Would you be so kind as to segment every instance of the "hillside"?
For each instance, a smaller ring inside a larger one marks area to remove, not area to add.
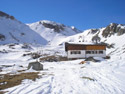
[[[82,61],[84,61],[84,59],[73,60],[63,61],[41,61],[40,63],[44,65],[44,70],[40,71],[39,70],[39,77],[34,81],[27,79],[22,80],[21,84],[13,87],[2,90],[6,94],[57,94],[84,94],[82,93],[89,94],[124,94],[125,92],[125,88],[124,90],[125,84],[125,74],[124,76],[125,68],[125,42],[123,41],[125,37],[125,33],[124,35],[110,37],[107,42],[108,43],[115,43],[114,47],[109,49],[107,47],[107,52],[106,50],[107,55],[110,55],[110,59],[97,58],[102,60],[98,62],[88,61],[84,64],[78,64]],[[27,70],[27,67],[29,63],[30,62],[38,60],[38,59],[33,59],[31,54],[29,53],[35,53],[39,52],[40,56],[39,59],[45,57],[46,55],[53,56],[59,55],[62,56],[66,56],[64,49],[62,46],[58,47],[47,46],[43,47],[38,47],[30,45],[30,49],[28,48],[22,48],[23,45],[1,45],[0,48],[0,57],[1,57],[0,61],[1,75],[4,74],[10,74],[12,75],[24,73],[30,73],[34,72],[37,73],[38,71],[33,70],[31,69]],[[1,86],[7,85],[10,83],[2,82],[4,83],[0,83]],[[12,77],[9,79],[13,79]]]
[[[111,45],[122,46],[116,43],[121,43],[120,41],[122,41],[124,39],[125,33],[125,25],[112,23],[110,24],[106,27],[101,28],[97,29],[90,29],[86,30],[81,33],[71,36],[68,37],[62,40],[62,43],[67,42],[79,43],[83,44],[90,43],[95,43],[95,42],[97,38],[98,43],[102,43],[109,44],[109,46]],[[120,40],[119,39],[120,37]],[[114,40],[115,39],[117,40]]]
[[[57,23],[52,21],[42,20],[44,21],[34,22],[36,23],[27,24],[31,29],[35,31],[39,34],[49,42],[49,44],[54,45],[58,45],[60,42],[61,41],[67,37],[68,36],[74,35],[81,32],[81,31],[72,26],[73,27],[66,26],[63,24]]]
[[[48,42],[38,34],[32,30],[26,25],[14,18],[14,17],[7,14],[1,11],[0,12],[0,44],[16,43],[32,43],[36,44],[34,43],[41,44],[45,44]]]

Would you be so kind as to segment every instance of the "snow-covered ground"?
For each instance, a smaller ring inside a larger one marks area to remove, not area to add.
[[[124,45],[118,49],[114,49],[114,52],[111,53],[111,59],[107,60],[103,60],[99,62],[92,62],[90,61],[85,64],[79,64],[80,62],[84,60],[84,59],[56,62],[41,62],[44,66],[44,70],[39,72],[40,78],[35,81],[33,81],[26,79],[21,82],[23,83],[19,85],[11,88],[6,89],[3,91],[9,91],[5,93],[8,94],[124,94],[125,92],[125,74],[124,76],[125,68],[125,45]],[[15,65],[12,67],[4,68],[1,74],[8,73],[18,73],[17,70],[27,69],[28,63],[35,60],[30,58],[30,56],[23,57],[24,53],[40,51],[44,51],[44,53],[49,53],[50,50],[50,54],[54,54],[54,53],[52,53],[52,49],[55,53],[57,51],[61,54],[65,54],[62,52],[64,51],[63,47],[57,47],[59,48],[51,47],[38,47],[32,46],[31,45],[32,49],[25,49],[21,48],[23,44],[20,44],[13,47],[14,48],[9,48],[8,45],[2,45],[0,46],[0,50],[3,51],[3,49],[9,53],[0,53],[0,66],[3,65]],[[21,64],[24,67],[20,67]],[[28,71],[32,72],[32,69]]]

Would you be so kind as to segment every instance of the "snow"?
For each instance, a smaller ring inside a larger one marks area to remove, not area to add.
[[[5,40],[3,41],[0,40],[0,44],[16,43],[33,43],[42,44],[44,45],[48,42],[38,34],[36,33],[32,30],[26,25],[16,20],[12,20],[8,18],[2,17],[0,17],[0,34],[4,35],[5,36]]]
[[[43,78],[37,79],[35,82],[28,80],[25,81],[20,85],[6,90],[9,91],[7,94],[47,94],[92,94],[90,93],[99,94],[124,94],[125,90],[124,89],[125,80],[124,79],[124,72],[120,71],[123,70],[119,67],[115,65],[115,66],[110,62],[92,63],[91,61],[91,63],[87,65],[81,65],[77,64],[82,60],[74,60],[76,61],[60,62],[54,62],[52,63],[46,62],[46,64],[44,64],[45,68],[49,69],[48,71],[41,71],[40,75],[41,74],[44,72],[47,74],[44,76],[41,77]],[[84,77],[89,77],[95,80],[92,81],[87,79],[85,79],[81,78]],[[122,61],[118,62],[116,64],[124,62]],[[80,68],[83,67],[84,66],[84,68]],[[53,75],[50,75],[51,74]]]
[[[76,30],[74,30],[74,28],[66,26],[64,26],[62,24],[51,21],[43,20],[44,21],[34,22],[36,23],[27,24],[31,29],[35,31],[39,34],[45,39],[50,43],[48,44],[54,45],[52,46],[56,46],[60,44],[61,42],[62,44],[62,40],[63,40],[68,36],[74,35],[78,33],[80,33],[80,31]],[[42,24],[40,24],[40,22],[43,23],[45,23],[53,25],[57,25],[62,27],[63,26],[64,30],[62,30],[59,32],[55,32],[54,29],[44,27],[44,25]]]
[[[94,58],[102,61],[96,63],[89,61],[85,64],[79,64],[80,62],[84,60],[84,59],[73,60],[57,62],[41,62],[44,66],[44,70],[39,73],[40,78],[35,81],[29,80],[27,79],[23,80],[21,84],[17,86],[3,90],[5,91],[9,91],[4,94],[93,94],[91,93],[98,94],[124,94],[125,92],[125,74],[124,76],[125,68],[125,53],[123,53],[125,50],[125,43],[124,46],[120,45],[119,49],[115,52],[111,54],[111,59],[107,60],[98,57],[94,57]],[[49,53],[50,55],[55,54],[50,51],[55,51],[53,52],[59,51],[59,53],[63,55],[64,49],[63,47],[48,46],[43,46],[42,48],[37,46],[32,46],[31,45],[32,49],[23,49],[21,48],[22,44],[18,45],[15,45],[14,48],[16,49],[9,48],[9,46],[7,45],[1,45],[0,50],[5,49],[11,51],[7,53],[0,53],[1,60],[0,61],[0,65],[14,65],[13,67],[3,68],[3,70],[1,74],[9,73],[13,74],[17,74],[18,72],[16,71],[20,70],[27,69],[28,63],[35,60],[32,59],[28,56],[24,57],[22,56],[23,54],[29,52],[27,51],[34,52],[44,50],[44,54]],[[26,72],[37,72],[31,69],[29,70],[24,71]],[[24,67],[20,67],[21,64]],[[112,51],[111,49],[109,52]]]
[[[35,70],[31,69],[27,70],[27,67],[29,63],[37,60],[39,59],[32,59],[30,55],[26,56],[22,56],[25,54],[36,52],[38,52],[43,55],[47,54],[52,55],[57,55],[66,56],[66,52],[64,50],[64,42],[67,42],[85,44],[92,43],[91,38],[97,34],[101,38],[101,42],[105,42],[109,44],[115,44],[114,48],[106,49],[106,53],[112,58],[108,59],[105,59],[97,57],[93,57],[96,59],[101,61],[100,62],[96,62],[88,61],[84,64],[78,64],[82,61],[84,61],[84,59],[73,60],[53,62],[39,62],[44,65],[44,70],[40,71],[39,76],[41,76],[34,81],[27,79],[23,80],[21,84],[17,86],[15,86],[1,91],[8,91],[4,94],[125,94],[125,74],[124,76],[125,70],[125,41],[124,43],[125,34],[118,36],[115,34],[109,37],[105,38],[102,36],[102,32],[104,28],[99,29],[96,33],[92,33],[91,29],[85,31],[81,33],[77,34],[74,32],[71,33],[72,29],[68,27],[65,28],[66,31],[63,33],[57,33],[53,31],[53,29],[46,28],[38,22],[29,25],[32,29],[32,30],[28,27],[25,25],[17,21],[3,18],[0,18],[0,30],[1,28],[0,34],[1,34],[5,35],[7,39],[4,41],[0,41],[0,44],[11,43],[15,43],[15,40],[13,40],[12,36],[10,36],[9,32],[13,32],[12,34],[18,39],[21,41],[19,44],[15,44],[14,46],[10,47],[9,44],[4,45],[0,45],[0,69],[3,69],[0,73],[1,74],[8,74],[6,73],[15,74],[19,74],[18,70],[26,70],[23,72],[36,72]],[[34,43],[34,39],[36,39],[37,43],[41,43],[47,42],[42,38],[45,38],[52,45],[42,45],[30,44],[28,45],[32,48],[22,48],[22,46],[24,46],[23,42]],[[49,21],[48,21],[41,21],[43,22],[61,25],[61,24]],[[27,35],[24,37],[20,37],[19,33],[22,33],[23,32]],[[31,31],[34,30],[39,34],[37,34],[33,31]],[[0,83],[1,84],[8,84],[6,83]],[[40,34],[41,36],[37,35]],[[28,37],[31,36],[33,37]],[[43,57],[45,56],[40,56]]]

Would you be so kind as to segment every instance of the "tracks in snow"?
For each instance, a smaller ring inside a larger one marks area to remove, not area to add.
[[[54,74],[52,75],[46,75],[39,79],[38,79],[34,82],[28,80],[21,84],[21,85],[14,87],[9,90],[10,92],[7,94],[93,94],[91,93],[98,94],[124,94],[125,90],[124,89],[124,85],[122,85],[122,82],[124,81],[120,81],[117,77],[119,76],[114,75],[118,71],[114,71],[114,67],[111,67],[110,64],[106,63],[107,62],[85,64],[86,65],[79,65],[80,60],[75,60],[77,61],[60,62],[46,63],[44,64],[45,68],[49,69],[48,71],[41,71],[41,75],[44,72],[44,73],[49,74]],[[82,79],[83,76],[88,77],[95,79],[95,81],[93,81],[86,79]],[[86,67],[82,68],[80,68],[84,66]],[[122,73],[121,71],[120,73]]]

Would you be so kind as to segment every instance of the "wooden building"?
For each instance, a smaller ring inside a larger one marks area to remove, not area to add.
[[[65,43],[65,50],[67,53],[67,57],[70,59],[82,58],[95,57],[106,57],[106,45],[100,44],[77,44]]]

